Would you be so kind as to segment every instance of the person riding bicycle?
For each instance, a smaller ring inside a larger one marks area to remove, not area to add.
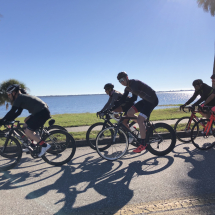
[[[115,112],[124,112],[124,115],[126,115],[128,110],[134,105],[134,101],[128,96],[126,98],[124,102],[119,106],[114,105],[119,101],[119,100],[122,96],[122,93],[118,92],[119,91],[114,90],[114,85],[110,83],[107,83],[104,87],[106,94],[109,95],[109,99],[108,101],[102,109],[101,111],[97,112],[97,116],[101,114],[104,111],[108,110],[112,110]],[[129,134],[129,143],[133,142],[134,139],[132,135]],[[130,120],[123,120],[123,124],[126,126],[129,121]]]
[[[215,106],[215,75],[214,73],[211,77],[212,81],[212,86],[213,90],[211,94],[202,105],[202,107],[207,105],[208,106]],[[214,109],[215,111],[215,108]]]
[[[118,106],[122,103],[129,93],[130,91],[132,94],[131,100],[136,101],[138,96],[142,99],[136,103],[128,110],[127,115],[127,116],[131,117],[135,117],[140,129],[141,143],[133,152],[138,153],[146,149],[147,145],[145,141],[146,136],[146,132],[145,121],[149,118],[151,113],[153,110],[158,104],[158,98],[155,91],[150,87],[146,84],[138,80],[133,79],[129,79],[127,73],[123,71],[123,72],[118,73],[117,78],[122,85],[126,87],[124,91],[124,93],[121,98],[118,102]],[[138,112],[140,112],[139,116],[138,117],[134,114]]]
[[[101,111],[97,112],[97,116],[101,114],[103,112],[109,110],[113,110],[115,112],[124,112],[126,114],[129,109],[134,103],[135,102],[131,101],[129,96],[128,95],[125,101],[121,106],[117,107],[115,107],[115,102],[116,102],[122,97],[122,93],[118,92],[119,91],[114,90],[114,85],[111,83],[106,83],[104,87],[106,94],[109,95],[109,99],[108,101],[102,109]]]
[[[193,81],[193,86],[195,89],[195,91],[193,95],[185,104],[180,106],[180,110],[194,101],[197,97],[199,94],[201,97],[201,98],[195,102],[192,106],[193,109],[201,103],[207,100],[208,97],[212,94],[213,90],[213,88],[206,84],[200,79],[197,79]],[[210,104],[208,101],[207,105],[214,106],[215,106],[215,100],[210,100]],[[201,112],[201,113],[204,117],[209,118],[209,114],[205,114]]]
[[[39,157],[43,156],[45,153],[51,146],[43,141],[41,139],[34,131],[38,129],[45,124],[45,122],[50,118],[50,112],[48,108],[48,105],[39,98],[38,97],[25,94],[21,93],[25,91],[23,91],[18,84],[13,84],[8,87],[6,91],[8,96],[11,101],[12,107],[10,111],[0,120],[0,125],[4,125],[7,121],[12,121],[22,113],[23,109],[27,109],[31,115],[27,120],[25,123],[27,124],[25,131],[26,136],[32,140],[36,141],[41,146],[41,151],[38,156]]]

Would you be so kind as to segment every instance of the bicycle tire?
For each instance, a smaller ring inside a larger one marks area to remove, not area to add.
[[[129,145],[127,136],[123,130],[119,129],[117,133],[116,134],[116,129],[113,127],[109,127],[100,131],[96,139],[96,149],[98,154],[103,158],[109,161],[113,161],[118,159],[122,157],[127,151]],[[100,137],[102,134],[104,137],[102,140]],[[123,139],[122,137],[121,135],[123,135]]]
[[[0,171],[6,171],[13,168],[20,162],[22,155],[22,149],[20,144],[18,140],[12,136],[9,137],[9,138],[4,135],[5,134],[0,134]],[[7,139],[7,143],[6,141]]]
[[[174,129],[169,125],[165,123],[157,123],[153,125],[152,125],[147,132],[146,138],[146,142],[148,145],[147,147],[148,151],[155,155],[159,156],[163,156],[169,153],[174,149],[176,142],[176,135]]]
[[[174,126],[174,130],[176,134],[177,139],[182,142],[187,143],[191,142],[191,130],[194,125],[196,122],[195,118],[194,120],[193,118],[189,129],[187,129],[188,124],[190,119],[190,117],[183,117],[181,118],[176,122]]]
[[[45,155],[42,156],[42,159],[46,162],[51,165],[60,166],[69,162],[73,157],[75,153],[76,149],[76,144],[74,138],[69,133],[62,130],[52,130],[54,131],[50,131],[48,135],[45,135],[42,139],[47,143],[51,145],[51,148],[47,151]]]
[[[53,126],[49,126],[47,129],[47,131],[54,130],[62,130],[67,132],[67,131],[64,127],[57,125],[51,125]]]
[[[102,126],[102,129],[105,123],[103,122],[99,122],[97,123],[96,123],[90,126],[88,130],[87,129],[86,138],[87,144],[94,150],[96,150],[96,138],[99,132],[101,131],[100,126]],[[105,129],[106,128],[109,127],[106,123]]]
[[[205,129],[203,125],[207,125],[207,123],[211,120],[207,119],[201,119],[200,121],[196,122],[196,123],[193,127],[191,131],[191,140],[194,146],[199,149],[202,150],[207,150],[211,148],[215,145],[215,141],[214,137],[215,135],[215,131],[213,129],[213,123],[212,123],[210,132],[209,133],[206,137],[206,134]],[[198,127],[198,131],[197,129]]]

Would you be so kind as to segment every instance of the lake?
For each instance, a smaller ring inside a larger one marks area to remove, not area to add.
[[[108,95],[104,94],[97,94],[95,95],[78,95],[56,96],[41,96],[40,98],[45,102],[48,104],[50,111],[52,115],[58,114],[71,113],[84,113],[88,112],[91,113],[95,113],[100,110],[101,110],[107,101],[109,97]],[[168,92],[157,92],[157,93],[159,100],[159,106],[156,107],[156,109],[166,108],[171,107],[167,105],[176,104],[183,104],[193,95],[194,91],[172,91]],[[5,106],[0,106],[0,118],[1,118],[9,111],[7,110],[6,110]],[[22,114],[19,116],[28,116],[29,114],[27,110],[24,110]],[[164,105],[166,106],[161,106]]]

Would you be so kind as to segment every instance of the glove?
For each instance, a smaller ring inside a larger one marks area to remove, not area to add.
[[[102,111],[100,111],[96,113],[97,117],[100,116],[101,112]]]
[[[181,110],[187,105],[181,105],[180,107],[180,111]]]

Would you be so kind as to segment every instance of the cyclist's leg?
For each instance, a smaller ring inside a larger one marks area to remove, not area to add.
[[[27,126],[27,128],[25,130],[26,135],[32,140],[36,141],[42,148],[41,153],[37,156],[41,157],[50,147],[50,145],[45,143],[45,142],[41,140],[40,136],[35,133],[34,131],[38,129],[45,124],[46,121],[50,118],[50,114],[49,110],[45,108],[46,109],[44,109],[33,116],[26,122]]]
[[[136,112],[140,112],[140,114],[138,116],[137,121],[139,125],[140,132],[141,138],[141,145],[135,150],[133,151],[138,153],[146,149],[147,145],[145,141],[146,135],[146,130],[145,121],[149,118],[151,113],[153,110],[157,105],[157,104],[155,105],[145,100],[142,100],[138,102],[132,107],[135,111]]]
[[[130,109],[134,104],[134,102],[126,102],[125,104],[121,106],[122,109],[124,113],[124,116],[128,116],[128,114],[127,114]],[[129,120],[125,119],[127,120],[123,120],[123,124],[130,130],[128,123],[129,123]],[[135,117],[137,116],[133,115],[131,115]]]

